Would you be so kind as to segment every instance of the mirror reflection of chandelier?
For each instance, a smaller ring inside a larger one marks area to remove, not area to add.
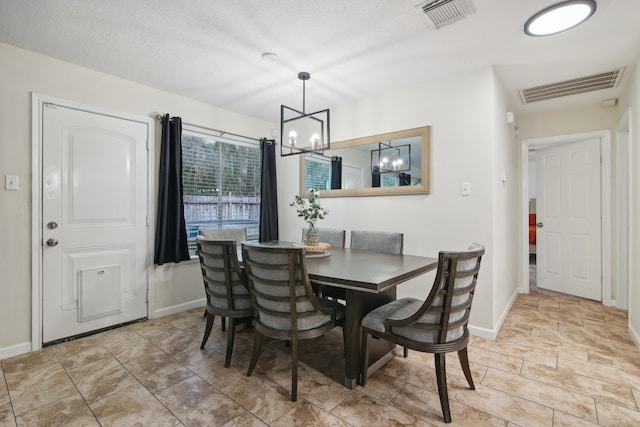
[[[329,125],[329,109],[322,110],[312,113],[306,113],[305,106],[306,99],[305,84],[310,78],[309,72],[299,72],[298,77],[303,83],[303,102],[302,111],[297,110],[281,104],[281,156],[286,156],[312,152],[322,152],[330,148]]]
[[[403,172],[411,170],[411,147],[409,144],[403,145],[393,146],[391,141],[387,142],[378,142],[378,148],[371,151],[371,172],[375,174],[378,173]]]

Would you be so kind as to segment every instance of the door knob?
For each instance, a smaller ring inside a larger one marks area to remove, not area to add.
[[[58,240],[53,238],[49,238],[46,242],[48,246],[52,247],[57,245],[58,244]]]
[[[58,225],[55,221],[50,221],[52,222],[47,223],[47,228],[50,229],[55,229],[59,226]]]
[[[536,227],[541,228],[545,225],[541,222],[537,222],[539,223],[536,223]]]

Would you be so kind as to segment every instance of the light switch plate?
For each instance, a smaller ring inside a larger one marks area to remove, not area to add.
[[[471,194],[470,183],[468,182],[462,182],[461,185],[461,195],[464,196],[468,196]]]
[[[12,175],[5,175],[5,190],[14,190],[12,191],[18,190],[19,186],[19,180],[18,176]]]

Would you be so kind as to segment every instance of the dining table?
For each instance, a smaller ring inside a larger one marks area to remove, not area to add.
[[[344,385],[351,389],[355,388],[361,371],[360,363],[361,353],[361,321],[366,314],[378,307],[396,299],[396,287],[402,283],[436,269],[438,258],[422,256],[392,254],[345,248],[332,247],[323,252],[307,252],[306,258],[309,277],[311,281],[327,286],[345,289],[345,299],[346,315],[343,331],[345,335],[345,370]],[[381,340],[369,340],[369,375],[393,358],[394,344]],[[281,241],[260,242],[263,246],[296,246],[300,243]]]

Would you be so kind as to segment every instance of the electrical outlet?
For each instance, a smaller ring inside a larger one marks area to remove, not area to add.
[[[10,190],[14,191],[18,190],[19,186],[19,180],[18,176],[12,175],[5,175],[5,190]]]

